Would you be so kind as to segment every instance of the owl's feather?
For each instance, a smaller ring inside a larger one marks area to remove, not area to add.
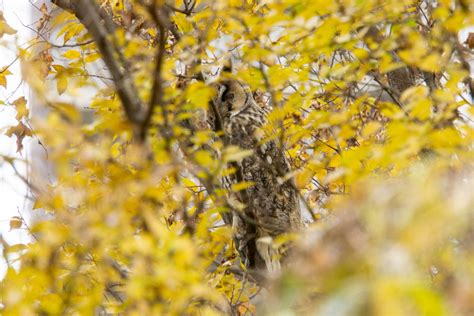
[[[241,81],[228,79],[220,81],[216,86],[218,92],[213,104],[218,113],[214,114],[213,125],[215,130],[223,129],[227,145],[234,145],[247,150],[252,150],[253,154],[232,165],[236,171],[222,179],[223,184],[229,191],[231,197],[246,205],[245,211],[241,212],[234,211],[232,218],[232,224],[234,231],[234,238],[237,248],[244,262],[251,268],[257,268],[266,267],[269,272],[276,272],[280,270],[280,251],[273,245],[273,239],[282,234],[298,230],[302,225],[297,192],[288,180],[282,182],[282,176],[290,172],[290,167],[282,150],[273,140],[262,143],[262,132],[261,128],[267,121],[268,109],[259,105],[254,99],[250,88]],[[231,192],[231,185],[243,181],[254,183],[254,185],[240,192]],[[218,117],[221,122],[216,122]]]

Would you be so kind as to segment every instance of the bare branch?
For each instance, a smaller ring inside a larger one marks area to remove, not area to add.
[[[190,6],[189,6],[188,2],[184,1],[185,9],[177,8],[169,4],[165,4],[168,8],[175,12],[183,14],[188,16],[191,15],[196,4],[196,1],[193,1]]]

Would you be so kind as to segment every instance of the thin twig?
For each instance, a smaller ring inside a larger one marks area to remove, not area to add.
[[[167,140],[168,148],[170,144],[170,141],[168,136],[171,131],[168,120],[168,111],[163,99],[163,85],[162,70],[164,59],[166,39],[167,27],[168,21],[163,21],[163,18],[167,19],[167,17],[160,17],[155,3],[152,5],[148,6],[148,10],[159,30],[159,43],[156,54],[154,77],[152,88],[152,93],[145,119],[141,127],[140,137],[143,142],[146,139],[147,131],[150,124],[156,105],[161,108],[164,121],[164,127],[162,130],[162,136]],[[166,15],[163,9],[159,11]]]
[[[38,241],[38,240],[37,236],[33,233],[30,227],[26,221],[21,213],[19,208],[17,206],[17,211],[21,220],[25,226],[28,231],[35,240]]]

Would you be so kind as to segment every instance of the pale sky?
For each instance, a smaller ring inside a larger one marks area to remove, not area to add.
[[[27,194],[27,188],[23,182],[16,176],[14,171],[8,163],[0,163],[0,233],[6,242],[10,244],[21,243],[26,243],[31,240],[27,232],[23,230],[17,230],[9,231],[9,224],[11,216],[18,216],[18,210],[28,220],[29,216],[28,212],[29,202],[25,197]],[[21,24],[31,24],[31,13],[33,0],[0,0],[0,8],[8,24],[19,32],[15,35],[5,35],[0,40],[0,68],[9,64],[14,60],[16,53],[16,44],[24,44],[31,36],[30,31]],[[15,119],[16,112],[12,107],[0,105],[0,154],[25,160],[29,158],[27,153],[16,153],[16,139],[2,135],[5,131],[9,127],[17,123]],[[14,74],[7,77],[7,90],[0,86],[0,100],[7,102],[11,102],[21,96],[29,97],[29,90],[25,85],[21,83],[20,72],[20,65],[17,61],[8,69]],[[26,165],[22,162],[15,165],[19,172],[26,176]],[[6,267],[2,257],[0,260],[0,279],[4,274]]]

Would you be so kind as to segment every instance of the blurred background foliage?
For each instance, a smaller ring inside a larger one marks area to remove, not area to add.
[[[454,172],[442,168],[436,163],[427,165],[415,164],[404,177],[385,179],[365,179],[355,184],[349,197],[335,203],[333,213],[327,221],[312,226],[302,240],[295,256],[296,260],[283,277],[272,284],[268,314],[368,315],[469,315],[472,311],[473,285],[473,249],[474,245],[473,216],[472,173],[465,170]]]
[[[427,0],[253,1],[229,0],[209,1],[55,0],[56,5],[36,4],[42,16],[33,27],[37,35],[27,46],[18,45],[18,61],[35,96],[0,105],[16,108],[18,124],[4,132],[17,140],[19,152],[25,136],[38,140],[47,154],[31,157],[44,163],[31,168],[30,186],[36,220],[29,223],[20,217],[11,219],[10,228],[30,230],[33,241],[28,244],[3,244],[3,255],[9,266],[0,288],[2,315],[114,314],[173,315],[257,314],[376,315],[469,315],[474,313],[472,126],[474,86],[471,67],[474,52],[473,3],[463,0]],[[275,139],[285,148],[293,170],[287,177],[293,178],[304,199],[302,206],[308,218],[308,229],[293,237],[296,245],[282,274],[259,284],[244,269],[232,244],[232,230],[221,222],[221,213],[226,211],[225,194],[218,181],[228,161],[243,159],[245,153],[235,148],[226,148],[205,125],[205,111],[214,91],[208,86],[230,58],[234,63],[234,72],[225,75],[248,82],[260,104],[274,108],[264,129],[264,141]],[[15,33],[5,20],[0,18],[0,36]],[[0,72],[0,87],[8,84],[9,64]],[[50,177],[38,176],[40,168],[50,169]],[[3,162],[15,166],[16,160],[3,156]]]

